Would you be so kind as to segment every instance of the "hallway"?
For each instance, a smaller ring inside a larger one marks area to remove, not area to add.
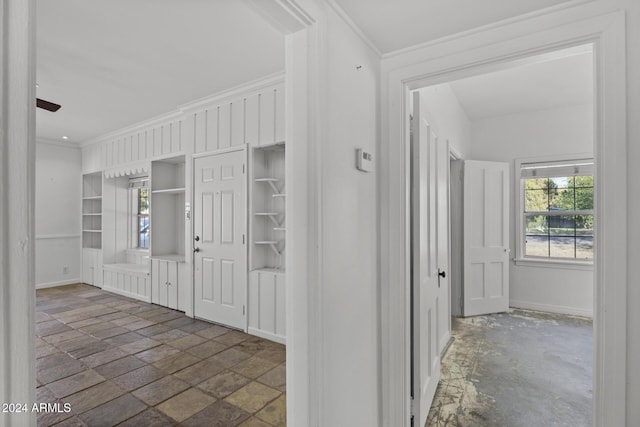
[[[454,339],[443,359],[441,378],[427,422],[427,426],[592,426],[592,369],[593,335],[591,319],[516,309],[511,309],[508,313],[452,319],[452,332]]]
[[[217,325],[185,317],[183,313],[109,293],[88,285],[70,285],[37,290],[36,314],[37,402],[68,404],[72,410],[38,414],[38,426],[164,426],[173,425],[196,426],[231,426],[254,427],[284,426],[286,413],[285,346]]]

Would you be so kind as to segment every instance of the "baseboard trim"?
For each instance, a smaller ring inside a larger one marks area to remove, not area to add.
[[[248,327],[248,333],[256,336],[286,345],[286,337],[284,336],[278,335],[258,329],[252,327]]]
[[[547,312],[593,318],[593,309],[584,309],[580,308],[556,305],[535,303],[531,302],[516,300],[510,300],[510,307]]]
[[[79,277],[77,278],[67,280],[52,282],[48,282],[37,284],[36,285],[36,289],[41,289],[54,287],[67,285],[76,284],[82,283],[82,281]]]

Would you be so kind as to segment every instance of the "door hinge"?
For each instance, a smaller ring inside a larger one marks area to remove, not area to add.
[[[245,164],[243,164],[243,175],[245,172]]]
[[[245,316],[245,310],[246,306],[244,304],[243,306],[243,316]]]
[[[243,246],[245,243],[245,236],[243,233],[242,238]]]

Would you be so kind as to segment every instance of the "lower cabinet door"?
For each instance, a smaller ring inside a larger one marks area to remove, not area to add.
[[[178,262],[151,258],[151,263],[152,269],[151,273],[152,287],[152,302],[159,305],[174,309],[178,309]]]

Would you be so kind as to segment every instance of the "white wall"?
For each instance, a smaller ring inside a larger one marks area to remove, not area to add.
[[[445,138],[450,144],[452,149],[464,158],[469,158],[471,151],[471,123],[449,84],[442,84],[419,89],[421,97],[427,105],[426,118],[435,131],[439,138]]]
[[[377,138],[377,90],[379,86],[379,58],[332,10],[328,10],[327,23],[327,56],[328,71],[326,92],[328,111],[327,117],[326,140],[322,142],[321,155],[323,168],[321,174],[322,255],[321,310],[322,334],[320,346],[322,363],[321,382],[322,426],[378,426],[379,387],[378,302],[376,247],[377,242],[376,183],[376,172],[365,173],[355,169],[355,154],[357,147],[375,153]]]
[[[36,198],[35,215],[36,249],[36,286],[41,287],[80,282],[81,254],[80,230],[81,226],[81,151],[77,148],[70,146],[39,142],[36,145]]]
[[[515,182],[514,159],[570,154],[593,153],[593,108],[591,104],[475,120],[471,123],[472,137],[471,158],[475,160],[500,161],[509,163],[511,168],[511,216],[510,233],[512,256],[516,255],[516,220],[519,214],[516,210],[518,203],[515,192]],[[593,270],[579,270],[566,267],[529,266],[517,265],[512,261],[510,265],[510,306],[562,313],[593,316]]]

